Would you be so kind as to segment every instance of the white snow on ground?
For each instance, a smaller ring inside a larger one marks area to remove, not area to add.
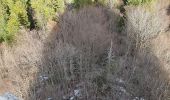
[[[6,92],[8,93],[4,93],[6,94],[0,96],[0,100],[19,100],[19,98],[18,98],[14,95],[10,93]]]

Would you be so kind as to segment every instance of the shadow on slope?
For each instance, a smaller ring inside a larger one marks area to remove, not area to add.
[[[167,79],[167,74],[162,70],[162,66],[158,59],[152,52],[149,48],[142,48],[137,50],[127,37],[127,34],[117,32],[117,24],[118,16],[113,12],[105,8],[99,7],[90,7],[88,8],[84,8],[77,12],[71,11],[67,12],[61,16],[60,21],[58,28],[54,28],[44,44],[43,58],[42,58],[40,63],[39,72],[34,82],[30,86],[29,94],[26,100],[114,100],[131,100],[135,98],[143,98],[147,100],[165,100],[169,96],[169,79]]]

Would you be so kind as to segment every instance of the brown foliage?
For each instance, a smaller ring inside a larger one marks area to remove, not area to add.
[[[81,51],[87,52],[89,51],[95,55],[99,55],[103,53],[108,47],[112,39],[113,41],[116,34],[116,23],[117,17],[114,13],[114,12],[110,13],[107,9],[100,7],[90,7],[88,8],[84,8],[77,12],[73,11],[67,13],[63,15],[60,21],[60,30],[59,34],[60,36],[59,38],[63,40],[66,43],[71,44],[77,48],[83,50]]]

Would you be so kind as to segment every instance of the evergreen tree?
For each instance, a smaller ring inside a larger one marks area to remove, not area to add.
[[[64,11],[64,1],[62,0],[32,0],[31,3],[31,5],[34,10],[36,15],[35,14],[38,24],[37,22],[38,27],[40,27],[44,29],[45,29],[46,25],[48,21],[48,20],[52,20],[53,18],[57,17],[56,15],[57,11],[59,13],[60,11],[60,13]]]
[[[1,21],[0,30],[0,42],[4,42],[3,41],[7,42],[11,42],[14,38],[19,29],[19,28],[21,25],[25,26],[29,26],[28,18],[27,16],[26,5],[26,1],[24,0],[16,0],[18,1],[10,0],[0,0],[0,23]]]

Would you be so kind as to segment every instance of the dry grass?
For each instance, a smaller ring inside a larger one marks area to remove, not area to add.
[[[40,60],[42,53],[41,54],[42,46],[43,45],[41,41],[38,37],[38,35],[36,32],[32,32],[22,31],[22,33],[26,33],[19,37],[18,38],[19,43],[17,41],[14,47],[8,46],[4,44],[1,45],[1,52],[0,71],[1,71],[0,78],[1,82],[0,87],[2,87],[3,92],[11,92],[22,98],[26,95],[29,88],[29,86],[30,80],[34,80],[34,78],[38,70],[37,63]]]
[[[169,49],[170,45],[170,37],[169,33],[170,32],[166,33],[160,35],[156,38],[152,40],[152,49],[154,53],[160,60],[163,65],[164,69],[167,73],[170,73],[170,68],[169,70],[170,64],[169,65],[170,61],[170,47]],[[170,76],[166,76],[169,77],[170,77]]]

